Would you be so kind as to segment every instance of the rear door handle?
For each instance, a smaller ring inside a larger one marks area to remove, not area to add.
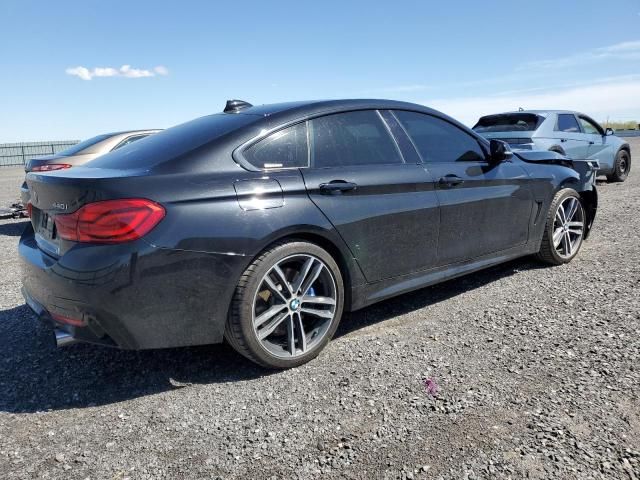
[[[561,139],[561,142],[567,142],[567,139]]]
[[[438,182],[441,186],[453,187],[454,186],[459,185],[464,183],[464,180],[456,175],[452,174],[450,174],[440,178]]]
[[[352,182],[348,182],[344,180],[332,180],[331,182],[319,184],[319,188],[321,193],[328,194],[339,194],[343,192],[348,191],[354,190],[357,188],[357,184]]]

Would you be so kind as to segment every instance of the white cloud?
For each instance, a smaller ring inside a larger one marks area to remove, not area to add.
[[[124,64],[120,68],[108,67],[96,67],[92,69],[83,66],[71,67],[66,69],[65,72],[69,75],[76,76],[83,80],[90,80],[95,77],[115,77],[136,78],[153,77],[157,75],[160,75],[164,76],[169,74],[168,69],[164,66],[157,66],[152,69],[153,70],[133,68],[129,65]]]
[[[640,60],[640,40],[638,41],[629,41],[578,53],[573,55],[552,59],[538,61],[528,62],[519,67],[519,70],[540,69],[557,69],[595,63],[606,60]]]
[[[507,94],[439,99],[421,102],[431,107],[441,111],[457,119],[468,125],[473,125],[480,116],[490,114],[516,110],[520,107],[527,109],[564,109],[581,111],[588,114],[598,120],[607,119],[636,118],[640,121],[640,80],[631,78],[613,79],[604,82],[594,81],[592,84],[567,88],[550,89],[544,92],[523,92],[519,94],[512,92]]]

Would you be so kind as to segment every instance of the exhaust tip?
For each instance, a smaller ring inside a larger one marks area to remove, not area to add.
[[[72,344],[77,343],[77,340],[70,334],[65,331],[56,328],[55,333],[55,338],[57,347],[64,347]]]

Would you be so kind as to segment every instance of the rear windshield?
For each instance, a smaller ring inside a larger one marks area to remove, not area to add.
[[[116,169],[147,169],[164,162],[173,159],[210,142],[236,129],[254,122],[261,117],[252,115],[230,114],[221,113],[202,117],[176,126],[132,143],[109,153],[85,164],[86,167]]]
[[[86,150],[100,142],[109,138],[113,135],[111,134],[102,134],[83,141],[73,146],[58,153],[58,155],[65,156],[70,156],[75,155],[81,151]]]
[[[525,113],[514,113],[510,114],[489,115],[481,118],[473,128],[477,133],[488,132],[502,132],[525,131],[533,131],[537,129],[544,118],[535,114]]]

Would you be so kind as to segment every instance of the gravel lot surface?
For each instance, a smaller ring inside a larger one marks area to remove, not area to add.
[[[0,221],[0,266],[3,276],[0,321],[0,478],[130,479],[147,478],[314,478],[323,474],[327,478],[485,478],[640,479],[640,241],[640,170],[637,166],[626,183],[600,185],[601,205],[592,237],[569,266],[544,268],[528,258],[397,298],[345,317],[336,337],[318,359],[291,371],[272,373],[257,368],[223,345],[144,352],[126,352],[82,345],[55,350],[50,331],[35,320],[21,300],[16,245],[25,221]],[[424,379],[433,379],[440,389],[434,397],[425,390]],[[640,139],[630,139],[640,153]]]

